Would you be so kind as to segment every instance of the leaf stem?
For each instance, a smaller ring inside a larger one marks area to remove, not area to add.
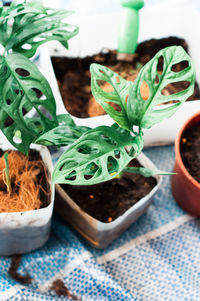
[[[7,189],[10,194],[11,192],[11,184],[10,177],[9,166],[8,157],[8,153],[5,153],[4,155],[5,165],[5,169],[6,183]]]

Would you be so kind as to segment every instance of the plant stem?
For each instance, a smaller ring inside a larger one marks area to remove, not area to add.
[[[5,165],[5,169],[6,183],[7,189],[10,194],[11,191],[11,183],[10,179],[9,166],[8,157],[8,153],[5,153],[4,155]]]

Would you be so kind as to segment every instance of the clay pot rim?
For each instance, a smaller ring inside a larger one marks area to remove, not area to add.
[[[181,169],[186,178],[196,187],[199,189],[200,189],[200,183],[195,179],[190,174],[183,163],[180,151],[180,144],[181,138],[185,130],[190,127],[191,122],[199,117],[199,123],[200,121],[200,112],[198,112],[186,120],[180,129],[176,137],[175,142],[175,151],[176,161]],[[195,125],[195,122],[194,123]]]

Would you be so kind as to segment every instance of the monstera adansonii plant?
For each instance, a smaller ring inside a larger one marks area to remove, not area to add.
[[[91,85],[93,96],[115,122],[112,126],[100,126],[92,129],[85,127],[77,127],[71,121],[59,126],[39,137],[36,142],[46,145],[70,145],[67,149],[61,156],[54,169],[53,178],[54,183],[59,183],[75,185],[92,185],[113,179],[120,176],[125,172],[138,173],[147,177],[157,174],[169,174],[169,173],[141,167],[128,167],[129,162],[138,156],[141,152],[143,148],[143,129],[148,128],[161,121],[172,116],[187,99],[193,93],[195,80],[194,68],[191,59],[181,46],[173,46],[160,50],[140,71],[137,78],[134,82],[127,81],[111,70],[98,64],[92,64],[90,68],[91,72]],[[174,83],[186,81],[185,89],[171,95],[164,95],[163,90],[168,84]],[[149,97],[144,99],[141,94],[141,86],[145,81],[149,89]],[[110,92],[105,92],[102,88],[102,82],[108,82],[114,89]],[[186,62],[181,70],[176,73],[175,65],[183,61]],[[163,61],[163,66],[162,71],[158,71],[158,64],[161,57]]]

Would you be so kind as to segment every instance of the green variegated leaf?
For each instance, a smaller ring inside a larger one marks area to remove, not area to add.
[[[48,82],[33,63],[29,59],[18,53],[13,53],[0,58],[0,119],[0,128],[11,143],[19,150],[24,153],[28,154],[29,145],[41,134],[59,125],[56,115],[56,107],[55,100]]]
[[[95,99],[103,108],[113,119],[119,126],[127,130],[131,129],[127,114],[127,104],[126,102],[129,95],[131,86],[131,82],[127,81],[117,74],[108,68],[97,64],[91,64],[90,68],[91,76],[91,90],[93,95]],[[113,88],[113,92],[106,92],[102,89],[101,85],[101,81],[109,83]]]
[[[161,50],[155,55],[153,59],[146,64],[140,71],[137,78],[133,84],[127,104],[127,113],[130,126],[137,125],[143,128],[149,128],[153,125],[163,120],[172,116],[180,107],[187,98],[193,94],[195,78],[194,68],[190,57],[181,46],[172,46]],[[169,84],[175,83],[184,81],[188,83],[188,87],[183,90],[171,95],[163,95],[163,89]],[[140,90],[141,86],[145,81],[148,85],[149,89],[149,97],[147,100],[142,98]],[[178,72],[173,71],[173,66],[183,61],[188,62],[188,66],[184,69]],[[162,72],[159,72],[157,67],[159,60],[163,56],[163,68]],[[162,106],[162,105],[172,101],[176,101],[168,106]]]
[[[120,173],[127,165],[130,161],[140,153],[143,147],[143,141],[141,132],[138,136],[133,137],[125,135],[107,126],[103,126],[92,129],[84,134],[64,152],[57,163],[53,173],[53,183],[67,183],[73,185],[91,185],[110,180]],[[129,152],[124,148],[128,146],[132,147]]]
[[[49,146],[53,146],[53,145],[58,147],[63,146],[65,146],[73,143],[89,130],[90,130],[90,128],[83,126],[75,126],[63,125],[59,125],[59,126],[47,132],[39,137],[35,142],[36,143],[42,145]]]
[[[34,1],[25,1],[21,4],[14,3],[10,8],[5,8],[0,18],[0,37],[1,43],[5,46],[6,50],[12,49],[17,52],[19,52],[30,58],[34,55],[38,47],[44,43],[52,40],[56,40],[63,44],[64,47],[68,48],[68,40],[74,36],[78,33],[78,28],[63,22],[63,18],[64,19],[69,16],[72,12],[63,9],[59,9],[45,8],[41,5],[41,1],[34,3]],[[14,19],[12,27],[9,24],[10,19]]]
[[[46,10],[40,5],[39,5],[38,1],[28,1],[28,3],[22,3],[20,4],[15,1],[12,1],[11,5],[9,7],[7,6],[2,7],[1,11],[0,20],[0,43],[4,46],[5,46],[11,37],[12,31],[16,31],[18,27],[22,26],[22,24],[26,22],[26,21],[31,22],[31,18],[35,15],[38,15],[42,13]],[[14,22],[11,28],[10,23],[10,22],[14,17]],[[21,25],[20,24],[21,21]]]

